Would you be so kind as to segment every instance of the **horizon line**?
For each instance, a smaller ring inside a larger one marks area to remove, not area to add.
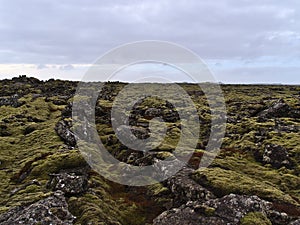
[[[176,81],[168,83],[158,82],[132,82],[119,80],[93,81],[83,81],[75,79],[74,80],[70,79],[53,78],[45,79],[41,79],[31,75],[30,76],[23,74],[17,76],[9,78],[1,78],[0,81],[7,80],[19,79],[23,77],[36,79],[40,81],[46,82],[52,80],[68,81],[77,82],[101,82],[106,83],[104,82],[118,83],[122,83],[127,84],[125,83],[145,84],[151,84],[149,83],[156,84],[154,83],[161,84],[170,84],[174,83],[179,84],[200,84],[195,82],[180,81]],[[300,84],[288,83],[268,83],[264,82],[252,83],[242,83],[244,82],[236,83],[228,83],[220,81],[213,82],[209,81],[205,82],[200,82],[203,83],[213,84],[226,85],[264,85],[268,86],[269,85],[288,86],[300,86]]]

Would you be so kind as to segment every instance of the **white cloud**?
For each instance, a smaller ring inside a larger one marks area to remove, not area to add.
[[[40,70],[48,68],[48,66],[44,64],[39,64],[38,66],[37,64],[37,69]]]
[[[300,6],[297,0],[288,0],[284,1],[274,0],[240,0],[202,1],[194,0],[186,1],[182,0],[140,1],[135,0],[123,1],[119,0],[113,1],[75,0],[71,1],[47,0],[40,1],[36,0],[15,0],[13,1],[2,1],[0,5],[0,64],[10,64],[57,65],[59,72],[65,73],[71,69],[74,73],[78,64],[89,64],[112,48],[124,43],[138,40],[151,39],[170,41],[186,46],[205,59],[238,60],[248,61],[260,59],[265,56],[277,57],[279,61],[283,58],[299,57]],[[49,69],[58,69],[56,68],[44,68],[36,73],[45,72]],[[4,69],[0,67],[0,74],[4,74]]]
[[[58,68],[61,70],[74,70],[74,66],[70,64],[66,64],[68,65],[63,65]]]

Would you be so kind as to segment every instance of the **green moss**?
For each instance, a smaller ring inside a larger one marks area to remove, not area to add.
[[[279,132],[273,131],[269,133],[271,138],[267,140],[265,140],[264,144],[270,144],[268,143],[276,144],[280,145],[290,150],[295,153],[296,152],[300,152],[299,139],[299,133],[294,132],[289,133],[285,132]]]
[[[212,166],[217,167],[236,172],[241,173],[246,176],[259,182],[263,182],[269,184],[286,193],[291,195],[294,198],[299,198],[300,196],[292,194],[293,190],[298,190],[300,187],[300,180],[299,176],[293,174],[294,171],[283,168],[278,170],[270,167],[263,166],[256,162],[250,157],[237,154],[233,156],[229,156],[221,158],[217,157],[212,164]]]
[[[9,207],[5,206],[0,206],[0,214],[1,214],[9,210]]]
[[[218,196],[223,196],[231,193],[252,195],[256,195],[262,198],[269,200],[275,200],[292,203],[297,205],[298,203],[289,195],[279,189],[271,183],[260,181],[244,174],[239,172],[219,168],[214,168],[200,169],[195,172],[193,177],[196,181],[205,186],[209,188]]]
[[[163,160],[170,157],[173,157],[173,154],[169,152],[165,151],[161,151],[163,152],[157,152],[159,153],[155,154],[155,157],[161,160]]]
[[[79,197],[72,197],[68,200],[69,208],[72,214],[78,218],[75,222],[75,224],[126,224],[130,225],[139,224],[144,224],[145,219],[139,211],[139,209],[135,203],[125,199],[126,195],[122,196],[115,197],[108,192],[113,191],[112,187],[102,178],[98,174],[93,174],[89,181],[92,188],[90,192],[83,195]]]
[[[209,207],[205,207],[205,215],[208,216],[213,216],[215,212],[215,208]]]
[[[48,103],[49,111],[51,112],[62,111],[65,107],[65,105],[56,105],[51,102]]]
[[[66,169],[73,168],[82,167],[87,165],[87,163],[83,157],[78,150],[70,150],[69,152],[63,153],[57,153],[49,156],[45,159],[37,162],[33,164],[33,168],[31,172],[30,177],[41,177],[45,179],[47,179],[48,178],[48,174],[58,172],[61,170]]]
[[[43,187],[36,185],[31,185],[27,186],[24,190],[19,191],[19,194],[30,193],[34,193],[41,192],[43,191]]]
[[[170,190],[162,185],[161,183],[156,183],[158,184],[154,184],[147,187],[147,188],[150,192],[152,196],[162,196],[162,195],[170,193]]]
[[[102,99],[98,101],[97,104],[102,107],[107,109],[111,109],[113,105],[113,102],[106,100],[102,100]]]
[[[296,205],[300,203],[300,153],[299,134],[295,132],[279,132],[274,129],[274,119],[269,119],[265,122],[258,123],[254,114],[268,107],[275,99],[282,98],[291,106],[299,109],[297,97],[300,91],[300,87],[276,86],[267,86],[227,85],[222,87],[224,91],[227,104],[227,111],[230,117],[237,119],[236,123],[227,124],[227,135],[224,139],[224,148],[208,170],[199,170],[194,174],[194,179],[211,189],[220,196],[232,192],[244,194],[255,194],[272,201],[282,201]],[[78,150],[68,150],[54,130],[54,126],[61,118],[61,112],[65,105],[56,105],[51,101],[60,99],[57,95],[47,98],[29,94],[19,100],[25,104],[17,108],[2,105],[0,118],[7,127],[10,136],[1,137],[0,142],[1,150],[0,163],[0,213],[12,206],[34,202],[52,194],[45,186],[49,178],[48,174],[57,172],[63,169],[85,166],[87,164]],[[89,175],[89,192],[80,196],[72,197],[68,200],[71,212],[77,217],[76,224],[143,224],[151,222],[153,218],[165,210],[164,205],[171,202],[168,196],[169,190],[161,184],[151,185],[146,187],[138,192],[131,193],[124,186],[113,184],[91,171]],[[287,149],[295,166],[291,169],[282,168],[277,170],[257,162],[251,157],[256,150],[262,153],[265,145],[270,143],[282,145]],[[182,87],[190,94],[200,115],[201,124],[198,149],[204,149],[208,139],[210,128],[210,110],[204,95],[193,95],[200,91],[197,85],[183,84]],[[126,158],[127,152],[115,136],[108,119],[103,116],[96,119],[99,135],[108,150],[118,158]],[[165,139],[157,149],[156,157],[162,160],[172,155],[170,152],[176,148],[181,132],[179,128],[180,122],[174,123],[165,123],[168,129]],[[137,108],[144,110],[150,107],[160,108],[167,114],[166,101],[155,97],[147,97]],[[262,215],[250,213],[243,218],[243,224],[265,224]],[[114,83],[108,83],[106,87],[112,98],[120,91],[124,84]],[[18,93],[41,93],[46,92],[24,84]],[[97,102],[105,112],[109,112],[114,101],[101,99]],[[190,163],[196,167],[202,157],[204,150],[196,150]],[[33,180],[38,179],[42,186],[30,185],[12,195],[12,191]],[[42,88],[63,87],[66,83],[60,81],[52,81]],[[280,118],[285,124],[299,126],[299,120],[291,118]],[[258,142],[257,133],[261,128],[268,132],[267,138]],[[99,164],[101,159],[97,158],[97,154],[92,152],[92,147],[87,146],[88,151],[82,154],[92,153],[92,159]],[[204,208],[203,215],[211,216],[215,213],[213,208]],[[90,96],[83,96],[74,100],[88,100]],[[145,123],[150,122],[144,118],[138,118],[139,122]],[[18,178],[25,173],[25,178],[20,180],[11,178]],[[24,133],[25,129],[32,129],[32,132]],[[114,167],[110,176],[114,176]],[[146,88],[156,89],[150,85]],[[181,105],[180,98],[176,102]],[[4,89],[11,88],[7,85]],[[194,131],[190,130],[192,136]],[[67,101],[72,102],[73,98]]]
[[[16,108],[8,106],[1,107],[1,112],[0,119],[6,122],[11,136],[3,137],[0,138],[1,153],[0,159],[1,163],[1,170],[0,174],[1,178],[0,189],[0,205],[13,206],[38,200],[44,197],[49,191],[43,186],[39,186],[31,185],[24,189],[19,191],[11,196],[12,191],[35,178],[44,185],[48,181],[47,169],[40,167],[41,171],[36,171],[34,177],[29,173],[38,165],[42,164],[48,156],[57,152],[59,148],[63,143],[57,135],[54,129],[55,125],[60,118],[60,109],[54,112],[49,109],[49,102],[45,102],[45,98],[41,97],[34,99],[31,95],[27,95],[19,100],[26,103],[20,107]],[[26,130],[31,132],[23,132]]]
[[[272,225],[271,221],[262,213],[258,212],[252,212],[250,213],[249,213],[241,219],[240,224],[243,225]]]

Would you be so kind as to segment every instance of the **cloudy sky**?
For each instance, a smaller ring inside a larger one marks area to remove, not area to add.
[[[55,78],[80,80],[90,65],[98,58],[111,49],[124,43],[145,40],[160,40],[173,42],[184,46],[198,54],[208,65],[214,74],[217,81],[228,83],[277,83],[300,84],[300,2],[296,0],[219,0],[215,1],[199,0],[152,0],[146,1],[130,0],[124,1],[94,0],[0,0],[0,79],[7,78],[21,74],[25,74],[43,79]]]

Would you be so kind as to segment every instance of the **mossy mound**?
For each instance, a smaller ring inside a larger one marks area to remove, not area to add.
[[[245,216],[242,219],[240,223],[242,225],[272,225],[271,221],[263,214],[259,212],[253,212],[249,213]]]

